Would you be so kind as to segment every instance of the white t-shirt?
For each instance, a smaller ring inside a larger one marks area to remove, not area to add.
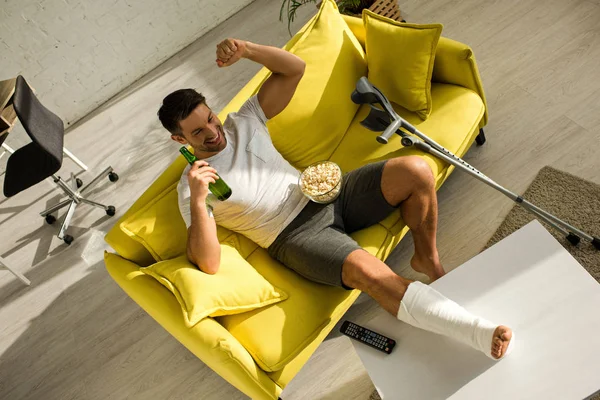
[[[223,127],[227,141],[226,147],[219,153],[204,160],[212,166],[232,190],[231,198],[221,202],[210,192],[206,202],[209,213],[219,225],[244,235],[262,247],[267,248],[285,228],[302,210],[309,200],[303,195],[298,185],[299,173],[274,147],[266,126],[267,119],[255,95],[246,101],[238,112],[229,114],[224,122]],[[190,191],[187,175],[191,166],[184,170],[178,185],[179,209],[187,226],[191,226]]]

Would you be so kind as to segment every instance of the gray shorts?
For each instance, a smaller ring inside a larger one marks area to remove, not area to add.
[[[345,174],[340,194],[335,202],[325,205],[309,202],[301,212],[278,236],[268,249],[268,253],[274,258],[306,278],[319,283],[351,289],[343,284],[341,276],[343,263],[351,252],[362,247],[348,235],[353,232],[373,225],[384,219],[396,209],[385,200],[381,190],[381,177],[386,160],[361,167]]]

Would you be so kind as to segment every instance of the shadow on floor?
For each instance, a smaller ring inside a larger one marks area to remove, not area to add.
[[[126,295],[110,277],[101,261],[89,267],[83,263],[73,268],[84,266],[89,273],[74,284],[68,287],[38,316],[20,326],[8,327],[7,332],[23,331],[0,356],[0,392],[3,398],[18,399],[80,399],[131,398],[135,399],[162,398],[216,398],[241,399],[245,397],[206,366],[162,328]],[[39,284],[58,272],[40,267],[28,274],[33,284],[29,290],[44,290]],[[62,273],[72,266],[71,256],[60,269]]]

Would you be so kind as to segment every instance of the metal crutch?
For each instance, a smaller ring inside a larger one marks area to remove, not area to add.
[[[402,145],[406,147],[414,146],[418,149],[431,154],[449,163],[502,193],[531,213],[565,235],[568,241],[576,246],[582,238],[592,243],[595,248],[600,250],[600,239],[592,236],[573,226],[531,203],[520,196],[503,187],[459,157],[443,147],[421,132],[415,127],[396,113],[389,101],[380,90],[370,83],[366,77],[361,77],[356,85],[356,90],[351,94],[352,101],[358,104],[368,104],[371,108],[370,113],[360,124],[373,131],[384,132],[376,138],[379,143],[387,144],[390,137],[396,132],[400,137]],[[383,109],[378,108],[373,105],[378,103]]]

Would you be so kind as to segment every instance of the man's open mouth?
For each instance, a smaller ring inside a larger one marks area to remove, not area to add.
[[[206,139],[205,144],[213,145],[219,143],[222,137],[222,135],[220,131],[219,131],[217,136],[210,140],[207,140]]]

